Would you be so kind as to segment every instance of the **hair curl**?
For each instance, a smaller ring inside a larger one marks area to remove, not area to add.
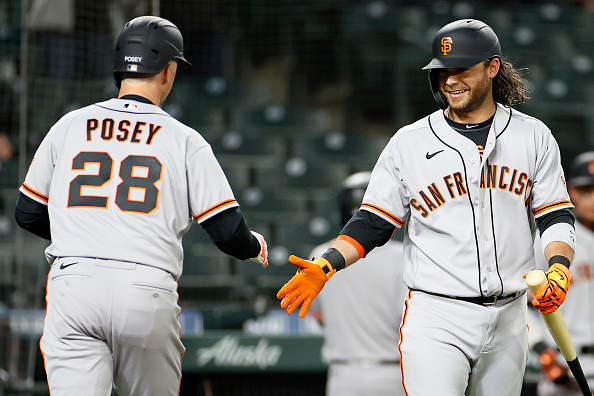
[[[523,72],[527,70],[526,68],[522,68],[516,69],[508,60],[501,60],[500,70],[493,80],[493,97],[495,101],[509,107],[522,104],[529,98],[528,91],[525,87],[523,81]]]

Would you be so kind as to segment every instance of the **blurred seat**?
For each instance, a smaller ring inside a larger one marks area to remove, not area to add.
[[[463,1],[436,1],[427,7],[429,14],[428,18],[429,18],[432,27],[438,29],[447,24],[456,20],[470,18],[478,19],[478,9],[482,6],[481,2]]]
[[[530,106],[543,108],[553,114],[582,115],[589,114],[593,100],[592,89],[594,85],[594,69],[592,61],[589,57],[583,56],[584,57],[577,56],[567,59],[554,60],[549,63],[545,69],[545,74],[540,84],[534,86],[534,90],[531,94],[531,99],[527,105]]]
[[[542,114],[539,118],[548,126],[555,137],[562,151],[571,150],[578,148],[582,151],[584,147],[591,147],[594,143],[594,135],[589,132],[594,131],[591,117],[587,114],[580,114],[552,113],[547,110],[547,114]]]
[[[594,47],[594,34],[591,33],[594,31],[594,13],[586,10],[580,7],[563,7],[562,10],[559,21],[559,25],[563,27],[566,32],[571,35],[574,44],[580,53],[591,54]]]
[[[505,44],[507,48],[503,48],[504,52],[508,51],[515,52],[519,56],[524,56],[536,60],[544,65],[552,60],[570,58],[575,52],[575,47],[571,36],[565,26],[560,22],[562,13],[561,5],[550,2],[518,5],[513,13],[513,24],[512,28],[497,33],[505,38]],[[510,40],[506,40],[509,35]]]
[[[296,224],[278,225],[276,229],[275,246],[285,248],[289,253],[304,258],[309,258],[308,256],[315,246],[327,242],[336,237],[340,227],[335,218],[328,216],[315,216]],[[279,251],[274,257],[271,257],[271,261],[277,263],[281,263],[289,257],[282,257]]]
[[[408,89],[407,76],[413,69],[416,74],[423,76],[420,70],[428,61],[431,44],[426,41],[427,30],[431,22],[426,7],[400,4],[387,0],[369,0],[352,5],[345,10],[342,21],[342,39],[345,43],[345,61],[346,75],[352,88],[347,110],[347,118],[353,121],[385,122],[403,124],[413,121],[412,117],[408,118],[409,111],[415,109],[414,105],[409,106],[407,101],[414,97],[419,88],[412,90]]]
[[[237,166],[225,164],[222,168],[231,187],[235,194],[251,185],[252,172],[251,169],[246,166]]]
[[[476,9],[476,13],[474,17],[486,23],[493,28],[501,42],[501,37],[499,36],[512,28],[513,24],[513,10],[504,5],[492,5],[485,2],[480,4]],[[505,53],[505,47],[502,42],[502,49]]]
[[[396,56],[395,51],[400,42],[397,12],[393,6],[387,1],[366,1],[350,7],[344,13],[342,24],[342,37],[346,44],[346,59],[345,64],[348,68],[346,75],[352,88],[346,116],[354,119],[361,118],[367,121],[390,122],[394,118],[395,72]]]
[[[193,105],[186,101],[175,99],[167,99],[163,106],[163,110],[181,122],[194,129],[202,135],[207,140],[221,135],[225,130],[224,116],[222,112],[211,111],[197,105]]]
[[[313,163],[320,160],[327,162],[339,163],[347,165],[350,173],[361,171],[370,171],[375,164],[381,152],[389,140],[389,137],[378,135],[367,135],[349,134],[338,131],[333,131],[322,136],[310,139],[298,138],[294,139],[293,148],[294,155],[304,158]]]
[[[289,159],[280,166],[274,168],[258,170],[256,173],[256,185],[266,189],[274,189],[280,194],[306,199],[315,194],[325,194],[330,193],[339,185],[340,185],[349,172],[349,166],[341,163],[333,163],[320,158],[314,161],[302,157],[296,156]]]
[[[285,149],[283,139],[273,136],[262,137],[236,131],[229,131],[219,137],[208,140],[217,158],[223,167],[272,167],[278,165],[285,155]]]
[[[257,107],[245,107],[232,113],[232,120],[231,125],[233,129],[239,130],[251,136],[270,136],[289,137],[298,135],[303,136],[316,136],[328,130],[331,121],[327,112],[322,109],[308,109],[276,104],[269,104],[269,105]]]
[[[256,104],[268,102],[269,94],[266,89],[258,85],[252,86],[241,81],[218,76],[204,78],[197,78],[187,77],[175,82],[175,86],[171,93],[173,99],[177,101],[187,100],[198,106],[213,109],[229,109],[236,106],[240,106],[246,103]]]
[[[19,192],[15,186],[14,188],[0,188],[0,241],[8,243],[12,243],[15,238],[17,225],[14,219],[15,215],[16,204]]]
[[[342,229],[341,221],[340,206],[339,201],[342,187],[338,186],[327,194],[311,196],[311,217],[325,217],[335,229],[330,231],[337,233]]]
[[[277,190],[273,188],[264,189],[258,186],[249,186],[241,191],[237,197],[241,210],[249,224],[268,223],[294,223],[302,219],[307,210],[306,201],[298,197],[292,197],[285,194],[279,194]]]
[[[16,158],[9,160],[5,162],[0,162],[0,187],[5,188],[15,188],[15,189],[19,187],[18,172],[18,162]]]
[[[206,232],[200,225],[194,223],[183,237],[184,257],[184,264],[183,273],[179,280],[179,287],[180,299],[189,300],[212,301],[223,301],[237,299],[240,294],[242,283],[241,279],[233,271],[233,258],[219,251]]]
[[[231,112],[237,107],[241,107],[247,104],[253,105],[268,102],[269,94],[265,88],[255,85],[248,85],[236,80],[216,76],[207,78],[200,78],[186,77],[176,82],[163,108],[176,118],[195,129],[207,137],[216,136],[223,132],[229,123]]]

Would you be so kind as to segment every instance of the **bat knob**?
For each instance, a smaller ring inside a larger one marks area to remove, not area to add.
[[[525,276],[525,280],[532,293],[536,294],[546,287],[548,283],[548,280],[544,272],[544,271],[536,269],[531,271]]]

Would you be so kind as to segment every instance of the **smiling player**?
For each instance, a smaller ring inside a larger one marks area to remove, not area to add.
[[[574,254],[574,218],[570,211],[572,207],[564,182],[558,146],[550,130],[540,121],[512,108],[528,99],[519,71],[502,58],[500,43],[494,31],[482,21],[467,19],[450,23],[438,31],[433,42],[433,59],[424,69],[429,71],[430,86],[440,110],[398,131],[379,157],[361,206],[326,252],[310,261],[291,256],[290,261],[300,269],[278,292],[282,307],[290,313],[301,305],[300,315],[305,316],[311,302],[335,272],[353,263],[390,239],[395,228],[405,226],[404,253],[404,281],[410,289],[401,328],[400,354],[405,393],[412,396],[438,395],[515,396],[520,394],[528,348],[525,283],[523,275],[535,268],[533,241],[536,228],[540,230],[545,255],[551,266],[547,272],[550,286],[536,296],[534,304],[544,312],[554,311],[563,302],[570,278],[569,266]]]

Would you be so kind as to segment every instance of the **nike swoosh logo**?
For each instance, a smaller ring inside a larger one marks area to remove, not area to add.
[[[441,150],[434,153],[430,154],[429,153],[428,151],[426,154],[426,159],[430,159],[434,157],[436,155],[444,151],[445,150]]]
[[[66,264],[62,263],[60,266],[61,271],[62,270],[66,268],[75,264],[78,264],[78,262],[75,262]]]
[[[466,124],[466,129],[469,129],[477,127],[480,124]]]

